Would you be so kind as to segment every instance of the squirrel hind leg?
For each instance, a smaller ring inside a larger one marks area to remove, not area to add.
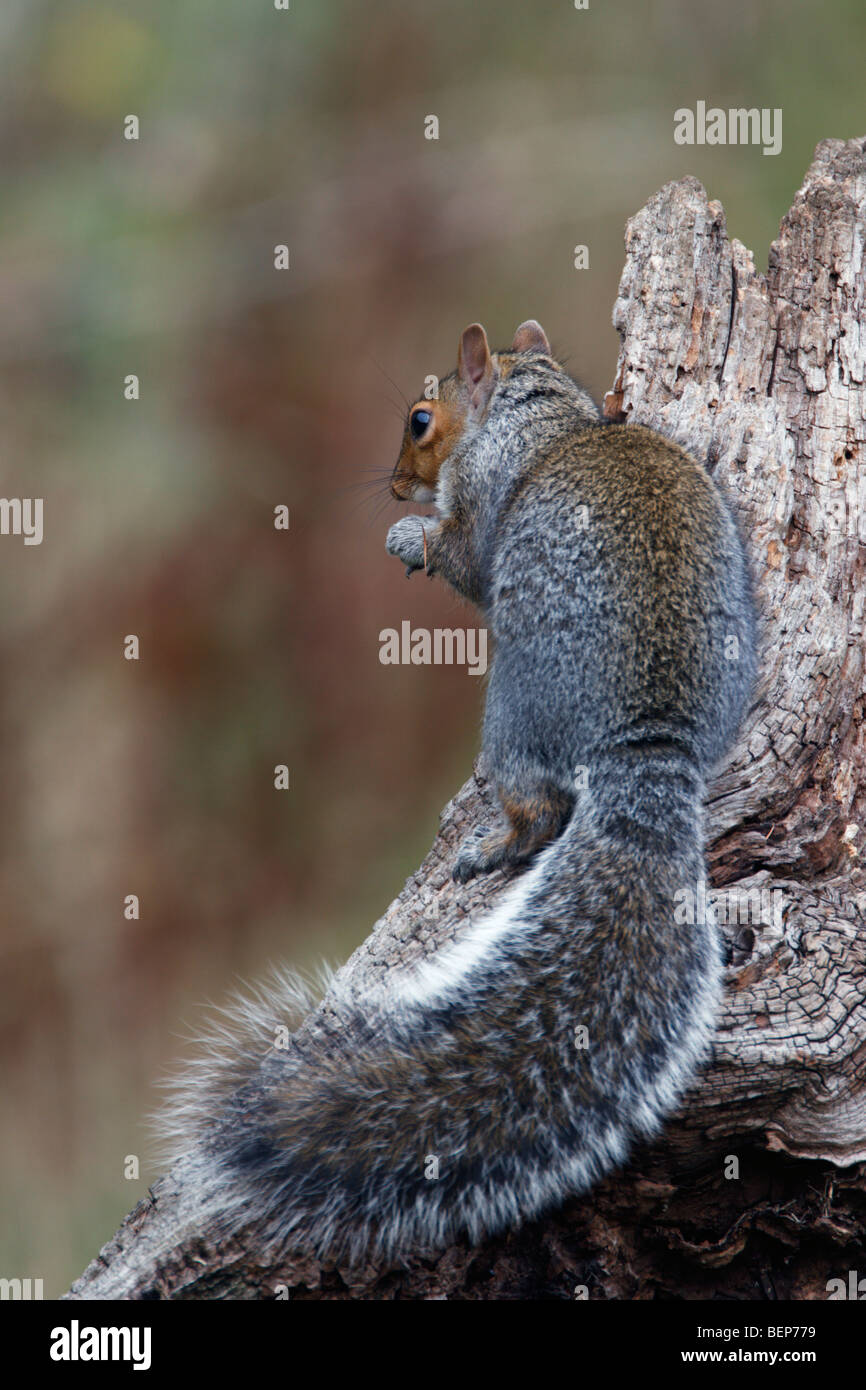
[[[466,882],[476,875],[488,873],[500,868],[525,863],[562,832],[573,811],[574,798],[552,784],[546,783],[528,792],[520,793],[500,791],[500,797],[508,822],[507,829],[490,832],[487,827],[479,827],[463,841],[454,864],[453,877],[460,882]]]

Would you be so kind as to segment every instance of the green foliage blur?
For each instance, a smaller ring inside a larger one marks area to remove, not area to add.
[[[286,13],[267,0],[5,1],[0,14],[0,386],[3,496],[45,498],[45,539],[39,547],[0,535],[2,1002],[0,1276],[44,1278],[46,1296],[60,1294],[156,1176],[143,1117],[159,1103],[154,1081],[182,1056],[201,1004],[279,962],[339,961],[362,939],[434,838],[439,808],[470,771],[484,691],[464,670],[381,666],[378,632],[401,624],[465,627],[476,619],[440,586],[406,578],[384,551],[385,529],[400,512],[385,491],[406,406],[427,375],[452,368],[460,329],[476,318],[504,345],[520,320],[534,316],[599,400],[613,380],[618,341],[610,325],[626,221],[663,182],[694,173],[726,208],[729,230],[753,249],[760,268],[820,138],[866,135],[862,80],[866,10],[856,1],[590,0],[585,12],[569,3],[294,0]],[[783,108],[783,149],[675,146],[673,110],[696,104]],[[275,764],[290,765],[291,791],[273,790]],[[273,508],[291,507],[290,532],[274,531]],[[290,246],[291,269],[274,270],[274,245]],[[141,660],[122,659],[126,635],[139,635]],[[140,895],[140,920],[124,919],[124,897]],[[574,270],[574,245],[589,246],[590,269]],[[140,400],[123,398],[127,374],[139,375]],[[140,139],[123,139],[127,115],[139,116]],[[129,1155],[141,1156],[139,1180],[123,1176]],[[439,117],[439,141],[423,138],[429,114]]]

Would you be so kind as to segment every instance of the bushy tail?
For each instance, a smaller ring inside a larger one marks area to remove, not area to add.
[[[282,1049],[276,1032],[307,999],[288,978],[230,1017],[221,1037],[182,1084],[169,1116],[177,1136],[202,1148],[201,1176],[228,1222],[239,1208],[284,1249],[349,1260],[439,1247],[465,1232],[474,1240],[543,1213],[623,1161],[634,1138],[652,1135],[683,1093],[708,1044],[720,989],[721,970],[716,928],[702,913],[701,786],[663,759],[636,799],[633,786],[626,814],[612,789],[582,796],[565,831],[504,894],[502,902],[424,967],[393,979],[387,991],[358,1000],[330,981],[329,1010]]]

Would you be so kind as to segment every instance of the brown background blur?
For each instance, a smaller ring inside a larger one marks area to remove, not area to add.
[[[698,3],[693,0],[593,0],[587,13],[569,4],[399,0],[371,5],[295,0],[284,14],[268,0],[151,0],[126,4],[5,0],[0,15],[0,377],[2,384],[2,496],[45,498],[43,545],[0,536],[0,840],[2,1091],[0,1102],[0,1276],[41,1278],[52,1297],[80,1270],[154,1178],[144,1118],[160,1098],[154,1083],[182,1054],[199,1005],[278,962],[340,961],[361,940],[433,839],[440,807],[470,771],[484,686],[463,669],[380,666],[380,629],[476,623],[441,586],[405,577],[383,550],[386,528],[401,512],[384,491],[401,433],[399,392],[413,398],[427,374],[450,370],[462,326],[479,318],[500,346],[532,315],[598,399],[611,384],[618,346],[609,320],[620,274],[624,223],[663,182],[693,172],[725,206],[730,230],[753,248],[760,267],[820,137],[866,135],[863,83],[866,16],[858,0]],[[783,108],[783,152],[674,145],[673,111],[696,104]],[[142,1181],[123,1179],[125,1155],[142,1155]],[[273,767],[290,765],[291,791],[273,790]],[[273,269],[274,244],[290,245],[291,270]],[[292,509],[288,535],[272,528],[277,503]],[[141,400],[123,400],[125,374],[140,375]],[[127,633],[141,637],[141,661],[122,659]],[[573,269],[574,244],[590,246],[590,270]],[[126,894],[140,895],[141,920],[123,919]],[[121,138],[128,113],[142,122],[138,143]],[[427,114],[440,118],[439,142],[423,139]]]

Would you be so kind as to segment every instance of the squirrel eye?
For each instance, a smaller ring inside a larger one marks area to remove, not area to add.
[[[420,409],[411,414],[409,425],[410,430],[413,440],[418,441],[426,432],[432,418],[432,413],[424,409]]]

